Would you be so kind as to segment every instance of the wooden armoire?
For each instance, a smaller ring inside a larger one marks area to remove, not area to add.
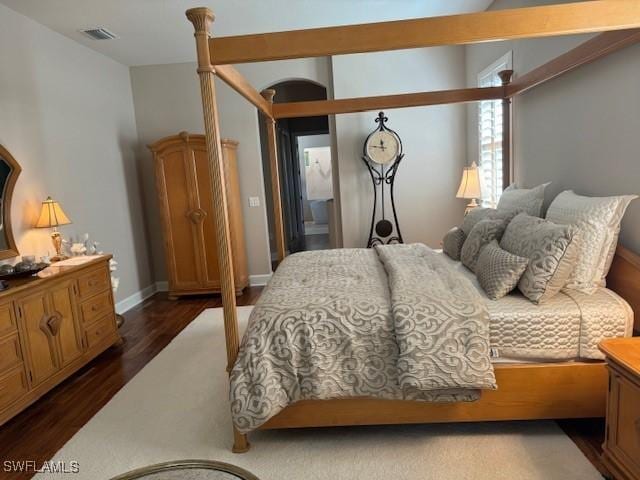
[[[221,292],[212,206],[212,189],[204,135],[182,133],[164,138],[149,146],[154,156],[156,182],[163,235],[168,278],[169,297],[174,299],[178,296]],[[240,294],[249,283],[236,155],[238,142],[223,138],[222,145],[224,157],[229,219],[231,234],[236,293]]]

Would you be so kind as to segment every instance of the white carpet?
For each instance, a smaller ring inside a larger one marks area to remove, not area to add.
[[[600,476],[569,438],[552,422],[525,422],[345,428],[258,432],[249,436],[253,448],[246,454],[230,453],[232,431],[228,410],[222,313],[220,309],[211,309],[204,312],[134,378],[57,453],[54,461],[79,461],[80,475],[68,475],[70,479],[106,479],[132,469],[164,461],[195,458],[217,460],[235,464],[252,472],[262,480],[357,479],[518,480],[600,480]],[[239,310],[243,326],[251,309],[245,306]],[[35,477],[60,479],[68,477],[57,475]]]

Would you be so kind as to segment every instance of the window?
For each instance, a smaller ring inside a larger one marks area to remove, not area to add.
[[[478,149],[479,156],[478,160],[482,192],[482,204],[488,206],[495,207],[501,195],[503,183],[502,160],[502,140],[503,124],[501,100],[480,101],[478,111],[479,116],[478,121],[479,128],[478,137],[479,142]],[[512,52],[509,52],[478,74],[478,87],[500,86],[501,81],[497,73],[503,70],[512,68]]]

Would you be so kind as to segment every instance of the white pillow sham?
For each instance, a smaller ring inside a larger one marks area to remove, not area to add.
[[[620,230],[620,224],[627,207],[632,200],[639,197],[635,195],[628,195],[604,197],[590,197],[577,195],[570,189],[559,194],[550,205],[545,218],[555,223],[573,225],[579,230],[577,264],[567,283],[566,288],[592,294],[600,287],[605,285],[605,279],[611,264],[615,250]]]

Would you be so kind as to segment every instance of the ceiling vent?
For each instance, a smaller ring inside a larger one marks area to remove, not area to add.
[[[119,37],[107,29],[103,27],[98,27],[94,28],[83,29],[79,31],[92,39],[97,40],[109,40],[118,38]]]

